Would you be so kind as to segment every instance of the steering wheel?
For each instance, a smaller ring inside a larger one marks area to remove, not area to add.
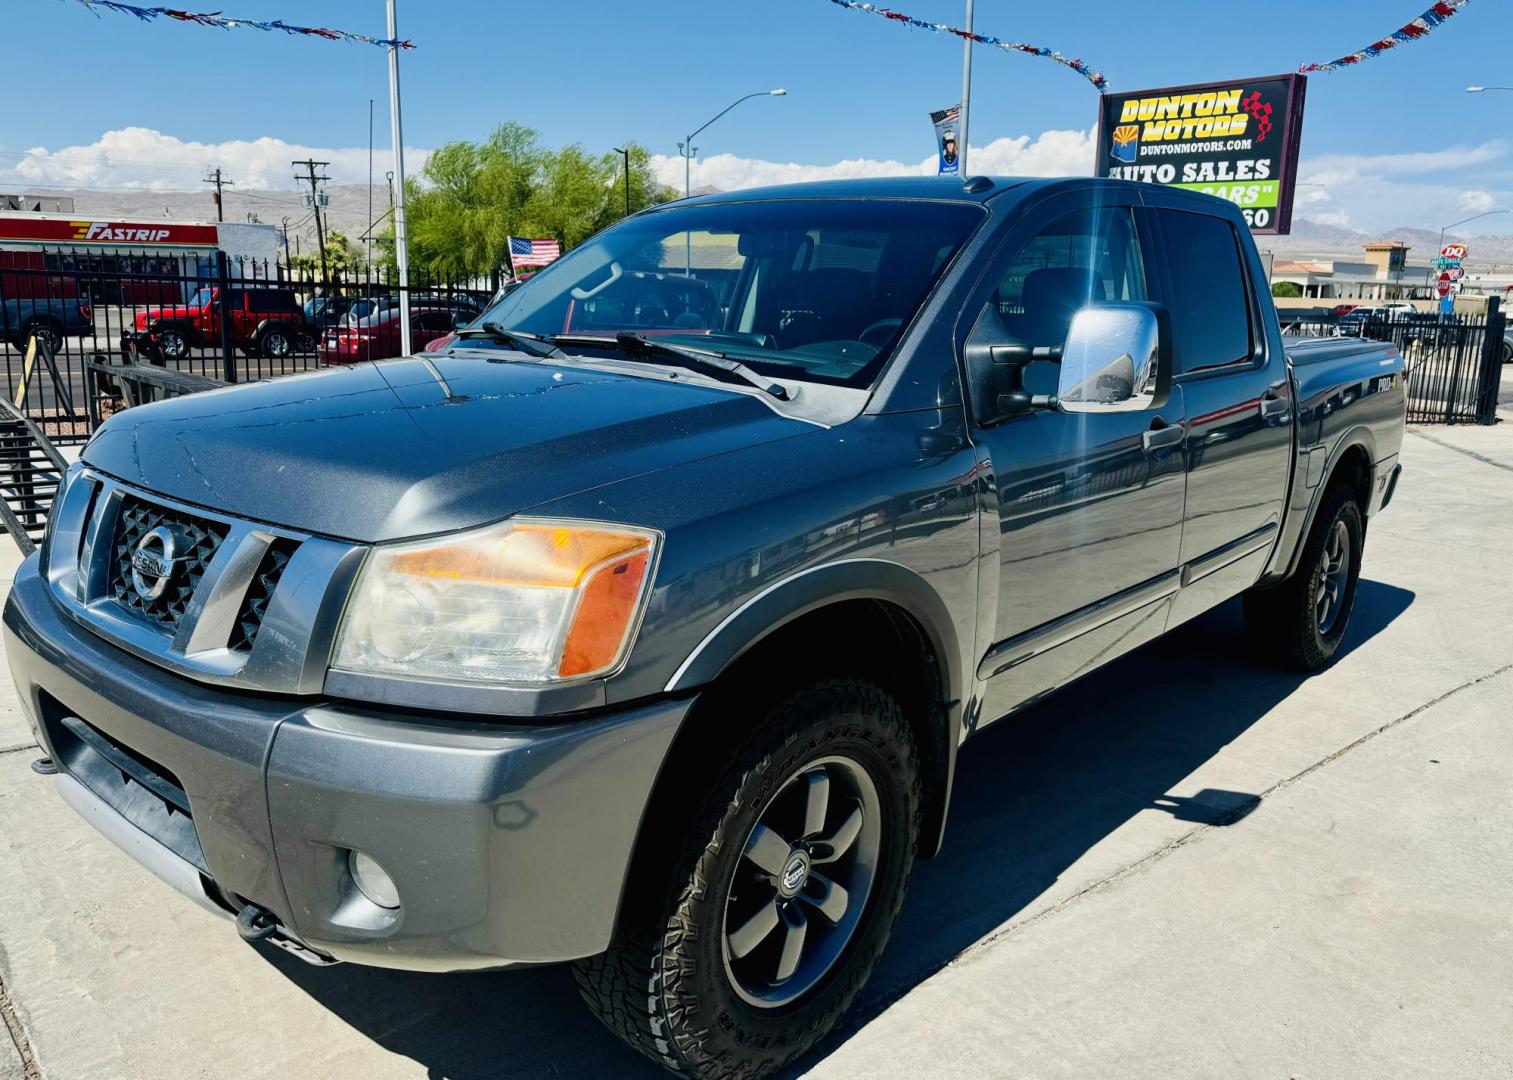
[[[870,344],[876,344],[879,349],[886,343],[886,337],[877,342],[869,342],[869,335],[879,334],[884,331],[892,331],[898,329],[904,320],[900,317],[890,317],[877,320],[866,327],[857,335],[857,340]]]

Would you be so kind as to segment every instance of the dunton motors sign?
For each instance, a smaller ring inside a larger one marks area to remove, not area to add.
[[[77,220],[13,216],[0,218],[0,242],[12,241],[61,246],[217,247],[218,235],[215,225],[162,222],[137,223],[125,221]]]
[[[1306,82],[1299,74],[1104,95],[1099,124],[1097,175],[1184,188],[1229,199],[1239,206],[1254,233],[1287,233],[1290,227]]]

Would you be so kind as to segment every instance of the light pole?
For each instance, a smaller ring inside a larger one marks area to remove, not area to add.
[[[755,92],[739,98],[707,122],[687,136],[686,141],[678,144],[680,152],[685,158],[685,198],[691,196],[691,160],[697,150],[693,145],[693,139],[741,103],[752,98],[764,96],[786,96],[787,90],[779,88],[766,91]]]
[[[1475,85],[1466,87],[1466,92],[1471,93],[1482,93],[1488,91],[1513,91],[1513,86],[1484,86]]]
[[[392,44],[389,49],[389,73],[392,146],[394,169],[391,196],[394,202],[395,250],[399,282],[400,300],[399,322],[401,355],[410,356],[412,351],[405,197],[405,180],[400,95],[399,66],[399,47]],[[387,28],[389,39],[397,41],[396,0],[387,0]]]
[[[624,165],[625,216],[630,216],[631,210],[630,156],[628,148],[612,148],[622,156]]]

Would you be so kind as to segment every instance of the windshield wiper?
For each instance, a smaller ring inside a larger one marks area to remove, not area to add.
[[[476,338],[486,338],[512,347],[531,356],[539,358],[565,358],[566,354],[548,338],[538,334],[505,328],[495,321],[485,321],[480,326],[457,330],[456,335],[459,339]]]
[[[791,395],[787,388],[738,361],[716,351],[690,348],[647,337],[632,331],[618,331],[612,340],[588,335],[555,335],[553,342],[613,347],[633,358],[642,358],[655,354],[678,358],[685,367],[708,374],[713,373],[732,375],[780,400],[788,401]]]

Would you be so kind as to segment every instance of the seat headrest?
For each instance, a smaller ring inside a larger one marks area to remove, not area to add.
[[[1065,340],[1073,317],[1077,311],[1090,304],[1101,303],[1106,299],[1102,281],[1090,268],[1064,267],[1051,267],[1034,270],[1026,277],[1022,292],[1023,313],[1019,325],[1020,333],[1028,343],[1038,346],[1060,346]]]

